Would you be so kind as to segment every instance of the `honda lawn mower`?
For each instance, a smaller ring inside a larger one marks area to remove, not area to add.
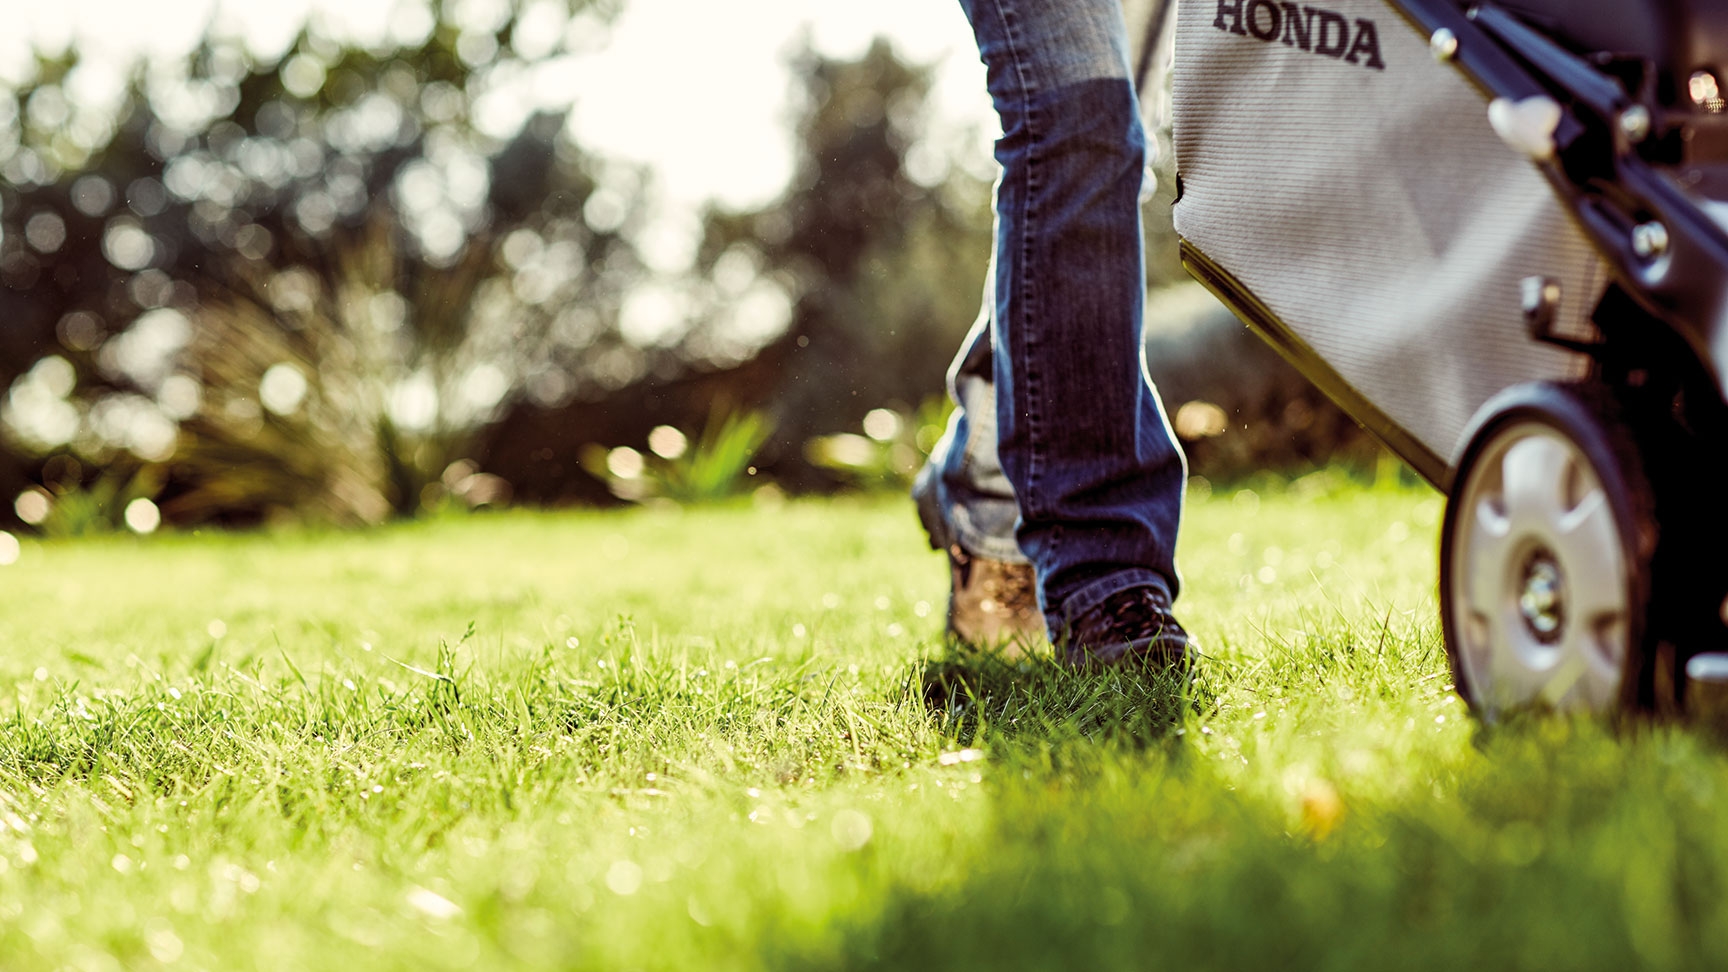
[[[1175,217],[1186,268],[1363,425],[1448,497],[1440,550],[1440,603],[1456,689],[1484,719],[1526,707],[1584,711],[1698,711],[1728,698],[1728,487],[1728,89],[1728,0],[1524,0],[1503,4],[1426,0],[1181,0],[1176,11],[1173,99],[1178,192]]]

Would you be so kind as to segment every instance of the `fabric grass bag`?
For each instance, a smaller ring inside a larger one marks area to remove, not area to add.
[[[1389,3],[1372,0],[1327,0],[1324,6],[1262,0],[1182,0],[1177,6],[1173,89],[1174,137],[1180,189],[1174,218],[1187,268],[1360,422],[1437,486],[1447,486],[1471,417],[1493,395],[1518,382],[1581,377],[1589,362],[1581,355],[1531,340],[1523,324],[1521,288],[1529,277],[1557,280],[1563,297],[1554,330],[1583,339],[1594,333],[1588,319],[1609,281],[1604,267],[1536,167],[1501,140],[1489,123],[1487,98],[1431,51],[1429,42]]]

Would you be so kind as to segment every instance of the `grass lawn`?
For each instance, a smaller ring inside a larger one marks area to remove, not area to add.
[[[948,655],[940,640],[947,568],[923,543],[907,503],[893,498],[621,513],[518,513],[422,523],[359,534],[213,535],[30,544],[0,582],[0,969],[913,968],[1723,968],[1728,963],[1728,773],[1720,743],[1693,731],[1542,719],[1483,731],[1451,692],[1434,609],[1436,495],[1316,479],[1193,501],[1184,539],[1182,616],[1210,654],[1190,692],[1119,674],[1070,674],[1043,660],[1016,667]]]

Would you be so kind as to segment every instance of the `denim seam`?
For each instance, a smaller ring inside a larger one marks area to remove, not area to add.
[[[1037,210],[1034,200],[1038,187],[1041,138],[1037,115],[1033,105],[1036,85],[1027,72],[1016,19],[1000,0],[992,4],[1002,22],[1008,53],[1013,65],[1027,141],[1017,238],[1014,242],[1020,258],[1012,284],[1015,312],[1010,314],[1006,322],[1018,332],[1018,362],[1022,380],[1010,386],[1019,389],[1026,404],[1023,416],[1026,426],[1026,496],[1017,496],[1022,516],[1044,517],[1038,494],[1043,470],[1040,462],[1044,436],[1038,406],[1041,384],[1036,330],[1026,322],[1039,316],[1036,304],[1038,289],[1034,275]],[[1060,548],[1060,531],[1050,540],[1050,553],[1054,556]]]

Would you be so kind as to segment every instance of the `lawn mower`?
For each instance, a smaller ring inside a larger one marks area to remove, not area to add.
[[[1592,712],[1700,713],[1728,700],[1728,489],[1728,117],[1728,0],[1519,0],[1500,4],[1443,0],[1182,0],[1176,7],[1173,96],[1177,228],[1185,268],[1447,499],[1439,554],[1442,625],[1456,689],[1484,720],[1530,708]]]

